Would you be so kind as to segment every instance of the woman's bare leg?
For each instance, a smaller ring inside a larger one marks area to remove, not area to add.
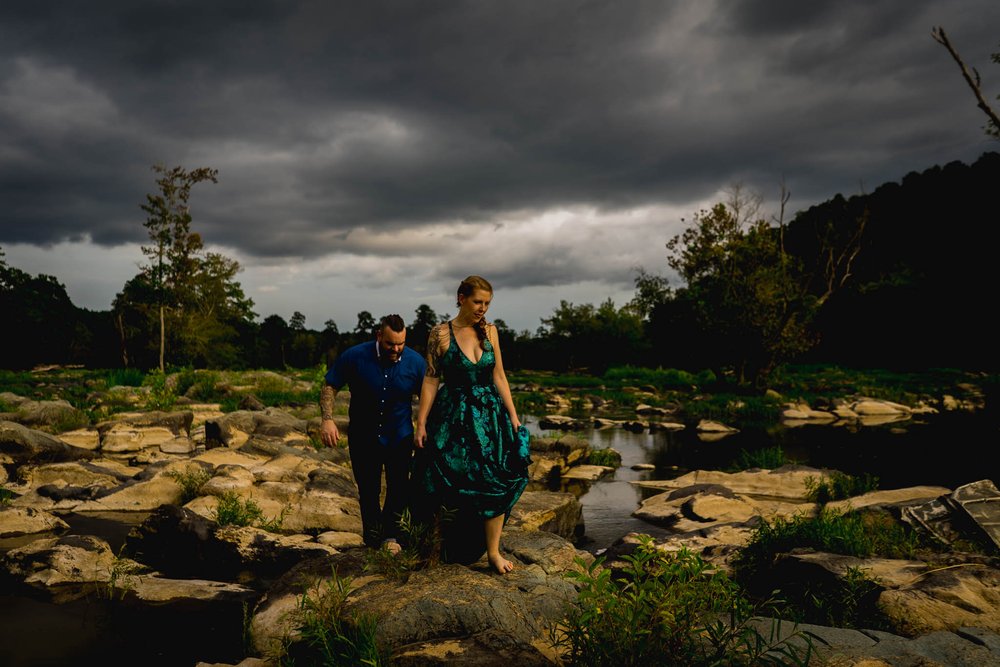
[[[499,550],[499,546],[501,534],[505,517],[502,514],[484,521],[485,536],[487,551],[487,557],[490,564],[499,574],[505,574],[513,569],[513,564],[502,556]]]

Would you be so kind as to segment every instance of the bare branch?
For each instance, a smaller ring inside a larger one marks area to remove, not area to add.
[[[970,69],[965,63],[952,45],[943,28],[939,26],[932,29],[932,37],[946,48],[960,68],[963,77],[973,92],[977,100],[977,106],[988,116],[991,127],[990,134],[996,136],[1000,135],[1000,117],[992,108],[984,97],[981,88],[981,80],[978,73],[974,68]]]

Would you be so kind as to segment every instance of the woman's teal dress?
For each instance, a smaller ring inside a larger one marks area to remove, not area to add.
[[[493,348],[488,339],[483,341],[484,349],[479,361],[474,363],[461,351],[449,321],[447,349],[429,365],[436,368],[441,382],[427,422],[427,440],[423,450],[418,450],[416,492],[439,508],[485,519],[508,514],[527,486],[529,457],[527,430],[522,426],[515,430],[493,380],[495,357]],[[433,332],[428,346],[435,345]]]

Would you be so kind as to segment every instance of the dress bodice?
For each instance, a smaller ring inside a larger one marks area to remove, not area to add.
[[[445,385],[460,386],[493,385],[493,374],[495,363],[495,357],[492,344],[488,339],[483,341],[483,353],[478,362],[474,362],[467,357],[459,345],[452,327],[449,321],[449,346],[442,358],[441,371]]]

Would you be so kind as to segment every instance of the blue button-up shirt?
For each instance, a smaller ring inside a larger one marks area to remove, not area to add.
[[[399,359],[394,363],[381,359],[377,341],[369,341],[351,347],[340,354],[325,376],[326,382],[338,391],[347,384],[351,393],[349,409],[349,440],[356,442],[361,439],[371,438],[386,446],[393,446],[413,434],[412,411],[412,395],[419,394],[426,367],[424,359],[410,348],[404,347]]]

